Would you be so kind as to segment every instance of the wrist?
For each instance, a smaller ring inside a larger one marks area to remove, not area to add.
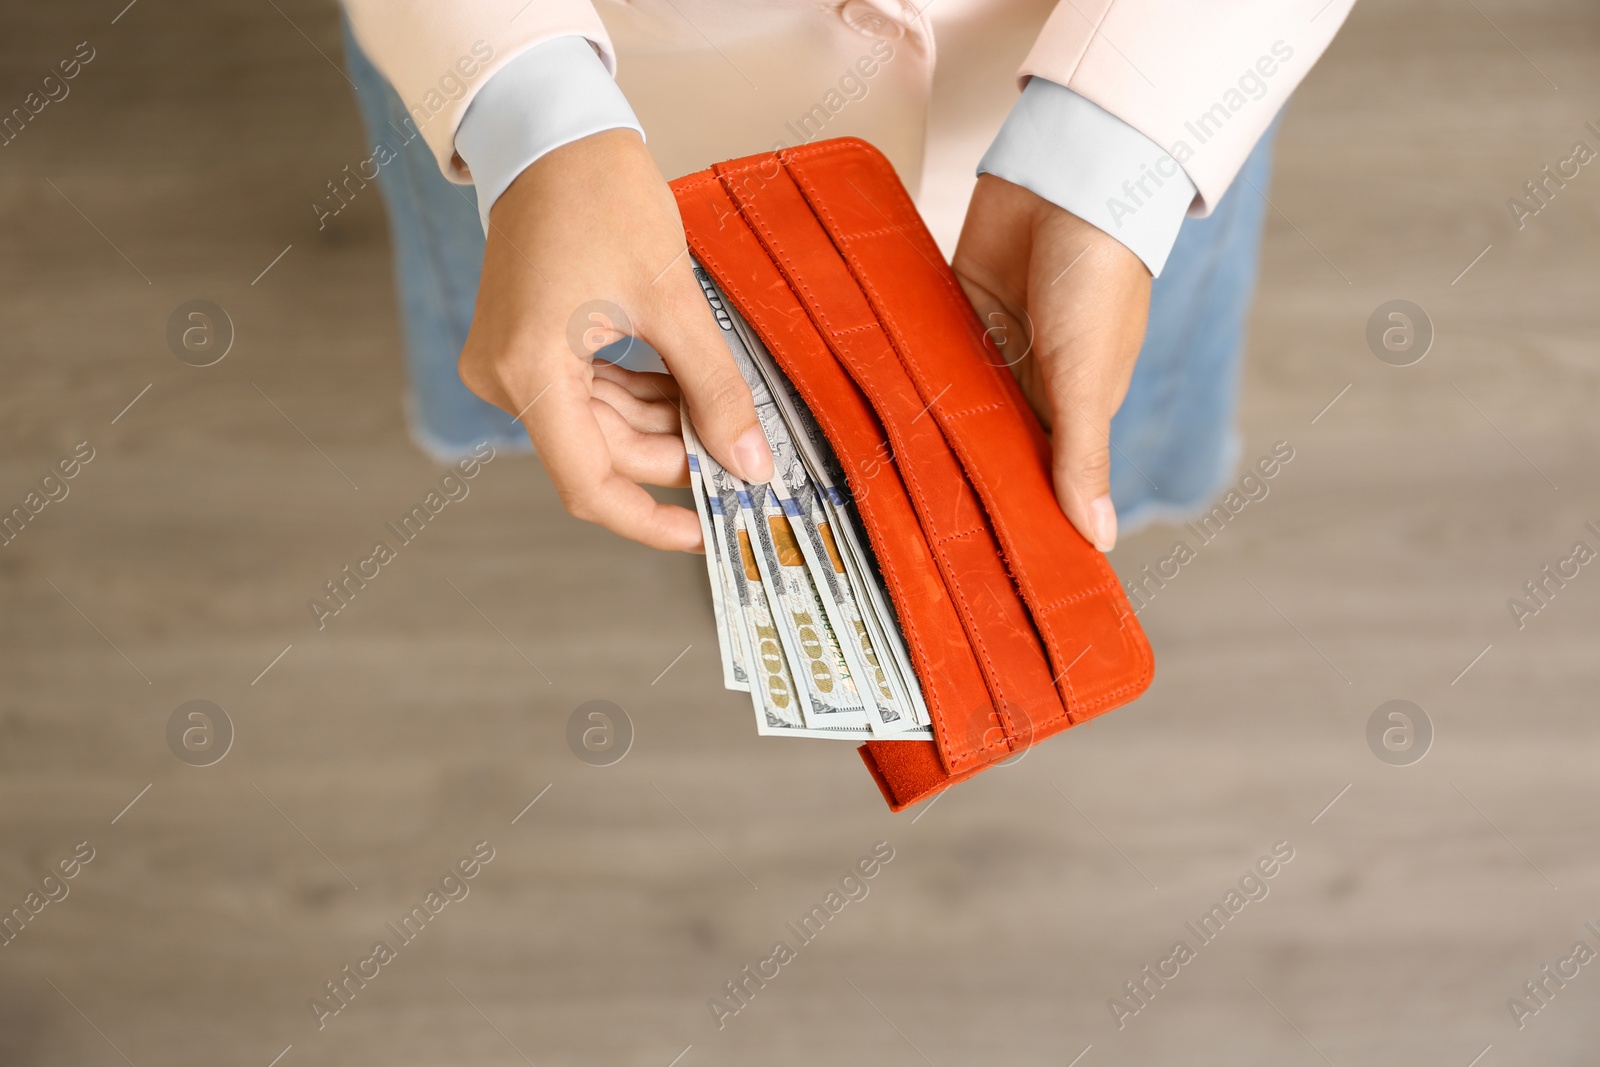
[[[621,171],[635,165],[639,157],[650,160],[643,138],[637,131],[626,128],[613,128],[586,135],[553,149],[528,165],[511,181],[489,212],[489,217],[495,225],[505,227],[510,219],[527,210],[570,202],[571,190],[595,190],[608,181],[615,181]]]
[[[642,127],[606,67],[586,38],[574,35],[553,39],[524,52],[494,74],[476,95],[455,135],[455,148],[469,170],[477,192],[480,216],[487,230],[489,216],[495,203],[528,167],[564,146],[605,130],[630,129],[642,136]]]
[[[1028,83],[979,166],[979,175],[990,174],[1024,187],[1091,224],[1127,247],[1155,274],[1159,275],[1196,193],[1195,186],[1171,154],[1123,120],[1059,84],[1036,77]]]

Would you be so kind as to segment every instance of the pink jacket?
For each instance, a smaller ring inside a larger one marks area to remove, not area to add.
[[[425,102],[423,134],[448,177],[471,180],[454,149],[454,134],[476,91],[503,65],[530,47],[566,34],[587,37],[632,100],[668,176],[709,164],[708,153],[747,154],[772,148],[768,127],[754,120],[762,106],[774,114],[799,114],[872,37],[890,40],[901,64],[877,91],[895,99],[859,109],[861,129],[842,123],[836,133],[856,133],[880,144],[901,169],[921,170],[924,134],[903,129],[926,115],[932,94],[936,24],[951,26],[939,46],[967,62],[962,49],[988,63],[1006,57],[1018,32],[1038,33],[1016,73],[1019,83],[1036,74],[1065,86],[1114,114],[1172,153],[1198,187],[1202,212],[1219,199],[1267,125],[1331,40],[1355,0],[1063,0],[1050,11],[1048,0],[933,0],[919,9],[907,0],[854,0],[820,5],[808,0],[344,0],[357,39],[407,103]],[[684,55],[726,84],[709,98],[687,83]],[[681,159],[671,154],[676,130],[687,147]],[[756,101],[743,109],[727,85]],[[707,114],[706,99],[719,100],[717,113]],[[628,66],[636,63],[639,75],[630,83]]]

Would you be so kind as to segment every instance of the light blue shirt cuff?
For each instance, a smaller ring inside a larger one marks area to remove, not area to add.
[[[1142,260],[1154,276],[1160,275],[1197,188],[1171,154],[1129,124],[1061,85],[1036,76],[1027,84],[978,168],[978,174],[989,173],[1026,188],[1116,238]]]
[[[524,169],[552,150],[606,129],[629,128],[645,135],[634,113],[603,62],[583,36],[571,35],[549,40],[526,51],[495,72],[474,97],[456,133],[455,148],[469,168],[475,186],[482,224],[487,234],[490,208]]]

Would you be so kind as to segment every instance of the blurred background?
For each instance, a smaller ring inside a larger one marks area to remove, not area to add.
[[[1280,139],[1243,402],[1244,460],[1293,448],[1270,488],[1143,604],[1159,670],[1145,698],[896,817],[845,744],[757,739],[744,695],[722,691],[702,560],[657,554],[567,517],[532,457],[501,456],[321,632],[305,606],[444,473],[409,442],[381,197],[370,188],[321,231],[308,205],[364,150],[331,2],[11,4],[0,18],[0,113],[20,104],[62,60],[92,54],[61,98],[0,144],[0,506],[48,500],[0,549],[0,910],[0,1064],[910,1064],[1580,1064],[1600,1044],[1600,970],[1573,957],[1577,942],[1600,952],[1596,693],[1600,691],[1600,567],[1573,562],[1578,541],[1600,550],[1600,474],[1595,470],[1600,177],[1582,164],[1520,227],[1507,201],[1600,134],[1600,14],[1560,0],[1368,0],[1290,103]],[[709,1006],[875,847],[892,856],[855,900],[721,1028]],[[566,741],[574,709],[600,699],[624,711],[632,747],[609,767],[584,763]],[[174,358],[168,319],[194,299],[225,311],[232,345],[209,367]],[[410,911],[462,860],[475,876],[445,880],[448,903],[363,986],[347,977]],[[1210,944],[1188,932],[1279,841],[1293,856]],[[1158,527],[1122,540],[1111,560],[1131,580],[1169,556],[1182,530]],[[1369,320],[1392,300],[1407,300],[1418,339],[1404,358],[1369,341]],[[1196,953],[1163,988],[1144,978],[1182,938]],[[334,980],[349,994],[336,1016],[312,1007]]]

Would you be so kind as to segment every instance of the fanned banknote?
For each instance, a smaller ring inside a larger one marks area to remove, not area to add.
[[[713,600],[714,618],[718,634],[725,688],[749,692],[750,686],[748,671],[749,654],[738,612],[739,600],[722,540],[714,526],[714,520],[698,457],[703,450],[694,434],[685,409],[681,422],[690,472],[691,488],[700,522]]]
[[[932,736],[925,703],[882,580],[849,502],[839,464],[804,404],[758,337],[724,298],[711,278],[696,263],[693,268],[736,365],[750,388],[760,423],[774,458],[775,476],[769,485],[747,485],[710,455],[694,432],[685,409],[683,420],[691,483],[705,543],[726,686],[750,691],[759,734],[783,736],[924,739]]]
[[[881,680],[892,715],[881,713],[884,734],[931,722],[882,579],[878,573],[857,516],[848,505],[845,479],[837,458],[807,407],[760,339],[734,309],[726,311],[762,375],[803,458],[817,523],[826,522],[838,550],[839,562],[850,577],[844,585],[851,591],[849,606],[862,623],[859,632],[862,657],[874,667],[873,680]]]

